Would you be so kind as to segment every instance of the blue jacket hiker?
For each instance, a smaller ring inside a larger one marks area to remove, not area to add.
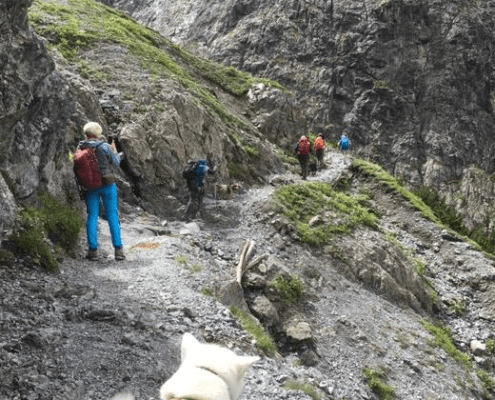
[[[351,150],[350,149],[350,145],[351,143],[349,138],[345,133],[343,134],[342,134],[338,143],[339,149],[345,151]]]
[[[121,234],[121,229],[119,215],[119,207],[118,192],[113,169],[119,165],[121,160],[116,150],[104,140],[102,133],[102,128],[97,122],[88,122],[83,129],[87,139],[79,143],[78,150],[79,151],[89,148],[94,150],[96,155],[98,168],[101,175],[101,185],[91,188],[85,192],[85,199],[87,211],[87,217],[86,226],[88,245],[88,251],[87,258],[90,260],[98,260],[98,225],[100,213],[100,201],[102,201],[108,222],[112,239],[112,243],[115,250],[115,260],[119,261],[125,259]]]
[[[208,166],[208,160],[202,159],[197,161],[193,160],[188,161],[183,171],[183,177],[186,181],[189,194],[189,198],[184,215],[184,220],[189,221],[195,218],[196,215],[201,208],[203,199],[205,194],[204,181],[206,174],[214,174],[216,171]],[[209,162],[213,169],[213,161],[209,161]]]

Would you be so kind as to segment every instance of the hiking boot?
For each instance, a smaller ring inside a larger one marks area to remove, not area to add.
[[[117,249],[116,247],[115,252],[115,260],[117,261],[121,261],[125,259],[125,257],[124,253],[123,248]]]
[[[86,258],[91,261],[97,261],[98,259],[98,251],[96,250],[88,250],[88,252]]]

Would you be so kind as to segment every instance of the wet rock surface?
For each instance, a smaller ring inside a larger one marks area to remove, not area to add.
[[[375,207],[381,212],[380,227],[394,232],[401,245],[416,252],[427,264],[427,275],[438,292],[440,302],[434,310],[423,304],[407,279],[396,279],[400,271],[407,277],[408,261],[398,263],[377,246],[377,232],[363,229],[350,236],[340,237],[333,244],[349,257],[345,262],[318,249],[302,246],[290,230],[273,223],[278,216],[266,208],[276,186],[268,185],[238,193],[233,200],[206,199],[204,216],[190,223],[174,220],[163,221],[138,209],[122,214],[122,225],[127,257],[124,262],[114,262],[106,222],[100,224],[100,259],[94,263],[81,258],[65,260],[59,273],[45,273],[22,263],[0,267],[0,399],[107,399],[122,390],[129,390],[139,399],[157,399],[159,386],[176,370],[179,363],[179,345],[183,332],[191,332],[201,340],[223,344],[241,353],[262,356],[248,376],[242,399],[311,399],[304,392],[284,389],[284,383],[293,379],[313,385],[325,399],[376,399],[363,373],[363,367],[387,370],[387,383],[394,387],[398,399],[481,399],[483,390],[473,370],[468,371],[439,348],[431,346],[432,337],[420,322],[432,314],[450,325],[459,348],[476,355],[475,362],[491,371],[491,357],[486,351],[486,341],[493,336],[493,316],[490,305],[494,272],[493,263],[465,242],[457,239],[424,219],[394,194],[375,185]],[[241,249],[248,238],[256,244],[252,258],[267,256],[245,274],[243,293],[247,303],[277,340],[280,355],[274,358],[262,353],[226,307],[216,300],[223,288],[235,280],[235,270]],[[259,290],[277,273],[300,275],[305,285],[306,295],[290,307],[279,305],[266,288],[262,299]],[[348,167],[351,160],[329,150],[327,157],[328,168],[308,180],[335,181]],[[367,247],[369,260],[375,256],[382,259],[368,265],[382,270],[363,275],[365,264],[359,261]],[[354,176],[351,186],[372,185],[368,177]],[[450,307],[456,301],[465,305],[466,311],[459,315]],[[300,182],[297,176],[291,174],[272,180]],[[385,286],[377,277],[387,277]],[[276,315],[268,304],[276,306]]]

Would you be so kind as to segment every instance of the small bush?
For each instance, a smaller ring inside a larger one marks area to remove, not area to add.
[[[76,210],[63,204],[47,194],[40,194],[40,207],[30,206],[26,207],[19,213],[18,220],[19,224],[11,239],[20,249],[23,252],[28,254],[33,257],[34,262],[49,270],[56,270],[58,266],[54,250],[50,248],[47,238],[55,245],[60,247],[67,251],[71,251],[77,244],[77,239],[83,223]]]
[[[486,348],[488,353],[491,354],[495,354],[495,340],[491,339],[488,339],[486,343]]]
[[[395,389],[391,386],[386,384],[382,381],[385,375],[385,371],[379,371],[371,369],[366,367],[363,371],[365,375],[368,379],[368,382],[370,389],[377,393],[380,399],[387,400],[391,400],[395,398],[395,392],[394,394]]]
[[[275,288],[284,300],[291,304],[297,301],[304,293],[304,283],[300,277],[296,275],[290,275],[290,277],[281,276],[277,277],[272,287]]]
[[[476,372],[476,373],[482,384],[485,389],[489,392],[493,391],[495,388],[495,382],[485,370],[479,369]]]

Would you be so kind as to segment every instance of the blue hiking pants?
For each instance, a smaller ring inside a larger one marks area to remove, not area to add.
[[[118,249],[122,248],[121,230],[118,209],[119,205],[118,199],[117,184],[110,184],[88,191],[85,199],[87,208],[87,219],[86,223],[87,237],[89,250],[96,250],[98,247],[98,224],[100,212],[100,197],[102,201],[108,221],[114,248]]]

